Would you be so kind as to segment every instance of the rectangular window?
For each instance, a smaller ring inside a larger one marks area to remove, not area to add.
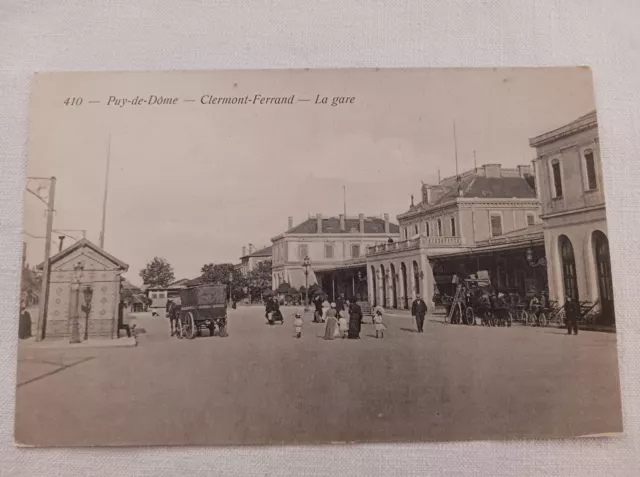
[[[584,154],[585,163],[586,169],[588,190],[593,190],[597,188],[597,182],[596,175],[594,154],[592,150],[586,150]]]
[[[406,226],[404,229],[404,236],[405,240],[408,239],[408,229]]]
[[[491,235],[493,236],[497,236],[502,235],[502,216],[497,214],[494,214],[490,216],[491,222]]]
[[[334,249],[333,244],[325,244],[325,258],[328,259],[333,259],[334,255]]]
[[[456,227],[455,218],[452,217],[450,220],[451,222],[451,235],[455,237],[456,235]]]
[[[356,258],[360,256],[360,245],[358,244],[352,244],[351,247],[351,254],[352,258]]]
[[[308,257],[308,245],[306,244],[301,244],[298,246],[299,258],[301,260],[303,260],[307,255]]]
[[[552,172],[554,187],[555,197],[563,197],[562,183],[560,166],[560,162],[557,160],[552,161]]]
[[[527,226],[533,226],[535,223],[535,215],[531,213],[530,213],[528,214],[527,215]]]
[[[437,234],[438,236],[442,236],[442,223],[441,219],[438,219],[437,222]]]
[[[428,222],[425,222],[425,228],[426,236],[429,237],[430,235],[430,226]]]
[[[419,233],[419,228],[417,224],[415,224],[414,227],[414,235],[418,235]]]

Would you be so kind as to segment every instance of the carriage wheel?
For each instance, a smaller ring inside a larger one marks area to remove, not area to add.
[[[475,317],[473,308],[470,306],[468,306],[465,311],[465,321],[467,325],[470,325],[475,324]]]
[[[547,318],[545,313],[541,312],[538,318],[538,323],[540,327],[546,327],[547,325]]]
[[[193,313],[192,312],[188,312],[185,317],[184,330],[185,337],[188,339],[194,339],[196,336],[198,331],[196,325]]]
[[[178,318],[178,320],[176,320],[176,336],[179,338],[177,339],[182,339],[184,336],[184,330],[182,322],[182,318]]]
[[[459,303],[455,305],[454,312],[453,311],[451,322],[455,324],[462,324],[464,313],[463,315],[462,307],[460,303]]]

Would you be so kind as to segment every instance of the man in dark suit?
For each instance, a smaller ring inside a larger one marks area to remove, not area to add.
[[[344,311],[345,307],[345,299],[344,294],[340,294],[340,296],[336,301],[336,311],[339,312]]]
[[[565,306],[566,318],[567,322],[568,334],[571,335],[572,330],[576,336],[578,332],[577,322],[580,317],[580,307],[579,303],[570,296],[565,296]]]
[[[424,324],[425,316],[427,312],[427,307],[426,303],[422,299],[420,295],[417,295],[412,305],[412,309],[411,313],[416,319],[418,332],[423,334],[423,328]]]

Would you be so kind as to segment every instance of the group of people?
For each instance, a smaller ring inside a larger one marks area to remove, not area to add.
[[[360,305],[354,300],[346,300],[343,293],[335,302],[330,303],[328,307],[323,306],[326,302],[319,296],[315,297],[314,302],[315,308],[314,317],[314,321],[321,321],[326,322],[324,339],[331,340],[338,337],[352,339],[360,339],[360,335],[363,315]]]

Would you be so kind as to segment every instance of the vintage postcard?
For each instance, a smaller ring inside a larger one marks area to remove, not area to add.
[[[267,71],[71,73],[38,74],[34,76],[25,199],[24,250],[19,336],[15,441],[22,446],[257,445],[538,439],[620,434],[622,428],[614,301],[601,152],[591,70],[580,68],[279,70]]]

